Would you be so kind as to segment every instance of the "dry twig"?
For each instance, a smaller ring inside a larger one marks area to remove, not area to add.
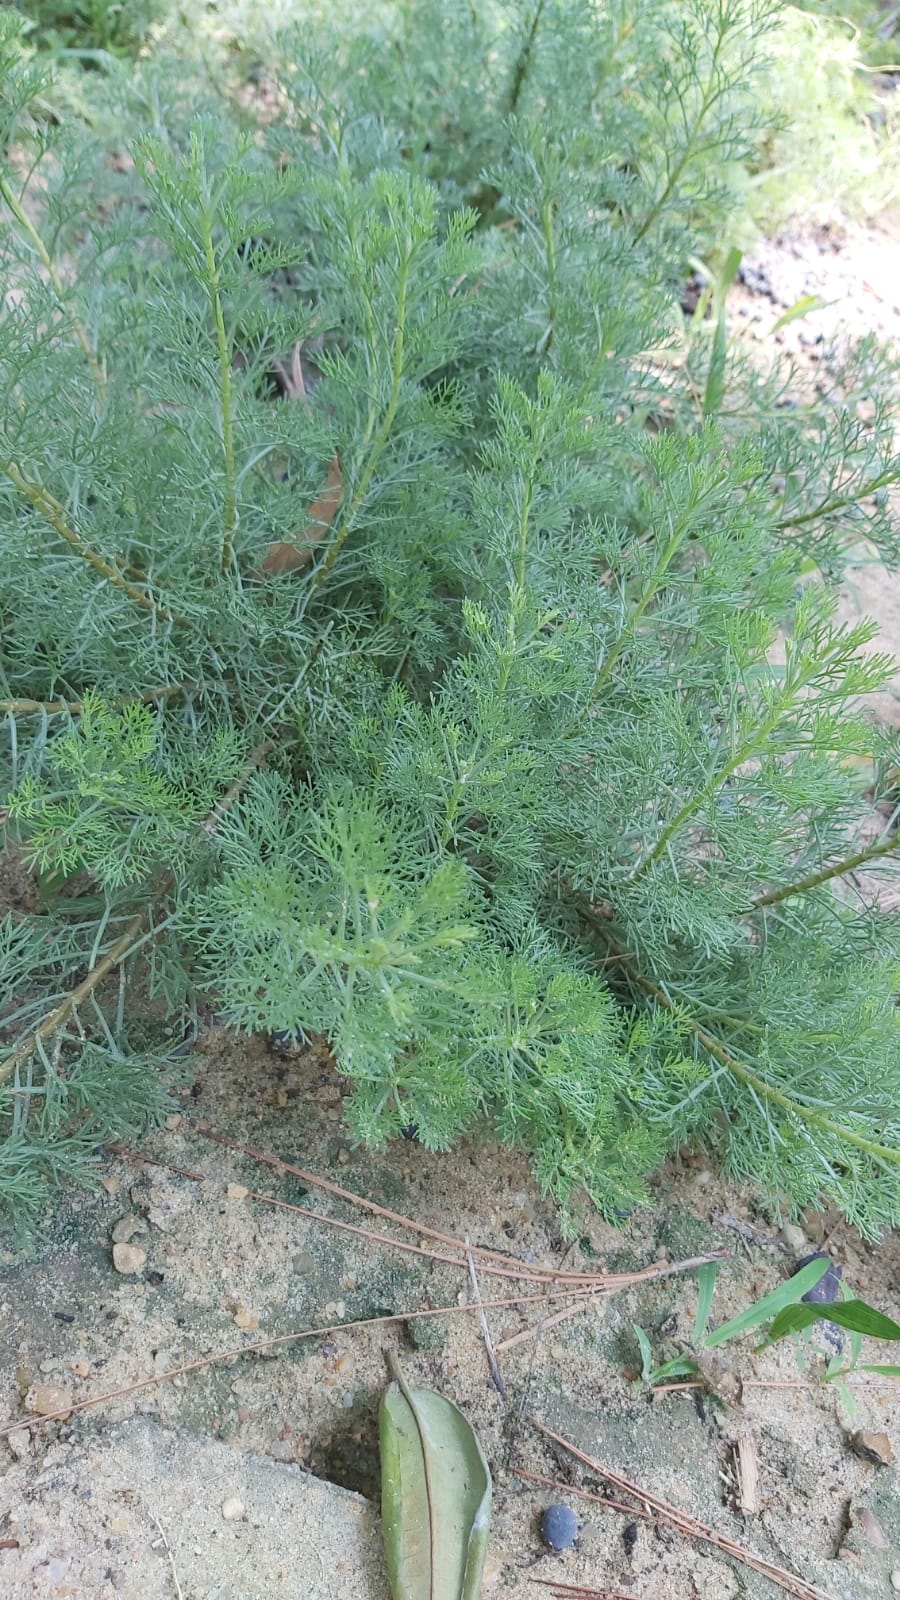
[[[500,1396],[505,1399],[507,1394],[504,1382],[497,1363],[495,1351],[477,1277],[468,1234],[465,1239],[466,1254],[470,1280],[474,1297],[474,1301],[478,1308],[481,1328],[491,1379]]]
[[[658,1262],[632,1273],[612,1274],[559,1272],[553,1268],[533,1268],[517,1262],[507,1254],[481,1246],[470,1247],[482,1273],[524,1281],[559,1285],[561,1289],[580,1288],[613,1292],[644,1282],[675,1275],[726,1257],[726,1250],[718,1250],[677,1263]],[[285,1161],[255,1147],[243,1144],[202,1125],[188,1125],[200,1136],[300,1179],[305,1183],[391,1222],[423,1238],[432,1239],[455,1252],[453,1256],[436,1256],[418,1246],[415,1253],[425,1253],[448,1264],[466,1267],[465,1246],[463,1241],[382,1206],[308,1170]],[[312,1211],[316,1220],[328,1223],[334,1220]],[[374,1237],[380,1243],[397,1243],[377,1233]],[[259,1196],[268,1203],[283,1204],[269,1197]]]
[[[495,1346],[495,1352],[507,1351],[527,1341],[541,1337],[546,1330],[557,1325],[584,1309],[585,1305],[590,1303],[605,1291],[596,1289],[589,1296],[548,1316],[544,1317],[537,1323],[502,1341]]]
[[[153,907],[151,903],[143,907],[129,922],[124,931],[103,958],[92,967],[80,984],[33,1030],[23,1038],[0,1064],[0,1084],[13,1075],[17,1066],[29,1057],[40,1041],[52,1037],[105,977],[134,952],[142,938],[152,938],[155,931],[152,926],[143,934],[145,922],[152,916]],[[212,834],[224,814],[246,785],[253,773],[265,760],[274,745],[268,738],[252,753],[243,771],[200,826],[200,831]],[[171,886],[171,875],[165,874],[162,884],[157,885],[157,895],[161,894],[164,885]]]
[[[174,1557],[161,1521],[156,1515],[151,1512],[149,1514],[152,1521],[157,1529],[169,1562],[176,1594],[177,1600],[184,1600],[184,1596],[175,1562]]]
[[[684,1536],[702,1541],[765,1576],[800,1600],[831,1600],[827,1593],[804,1579],[774,1564],[671,1504],[661,1497],[587,1455],[571,1442],[536,1420],[532,1419],[539,1432],[626,1494],[631,1496],[655,1518],[661,1518]],[[611,1502],[582,1490],[574,1490],[571,1485],[558,1485],[567,1492],[576,1493],[609,1508]],[[628,1515],[635,1515],[634,1511],[628,1510]]]
[[[422,1310],[406,1311],[326,1324],[320,1327],[294,1331],[235,1347],[181,1364],[165,1371],[107,1391],[47,1414],[25,1416],[0,1427],[0,1439],[20,1430],[61,1420],[110,1401],[120,1399],[156,1386],[183,1375],[289,1343],[321,1338],[327,1334],[363,1328],[395,1325],[423,1318],[467,1314],[477,1309],[473,1304],[467,1302]],[[523,1296],[518,1294],[483,1303],[489,1309],[549,1299],[580,1292],[569,1290],[546,1290]]]
[[[533,1584],[552,1589],[555,1597],[573,1597],[573,1600],[639,1600],[632,1592],[607,1588],[596,1588],[575,1584],[569,1584],[554,1580],[532,1578],[528,1580]]]

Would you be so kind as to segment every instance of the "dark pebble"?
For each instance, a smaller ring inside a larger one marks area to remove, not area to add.
[[[278,1056],[287,1057],[295,1055],[302,1049],[303,1041],[302,1034],[292,1032],[288,1030],[273,1031],[268,1035],[267,1042],[271,1051]]]
[[[567,1506],[555,1503],[544,1510],[541,1520],[541,1533],[545,1544],[554,1550],[561,1550],[570,1547],[574,1542],[578,1532],[578,1521],[574,1512]]]
[[[797,1272],[813,1262],[829,1262],[828,1269],[819,1281],[801,1297],[803,1302],[818,1304],[832,1304],[840,1298],[840,1286],[842,1275],[842,1268],[831,1261],[826,1253],[818,1252],[806,1256],[797,1261],[795,1271]]]

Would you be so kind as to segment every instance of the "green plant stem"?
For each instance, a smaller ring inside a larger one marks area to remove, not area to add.
[[[231,569],[234,553],[234,538],[237,522],[237,474],[235,454],[232,376],[231,372],[232,354],[226,328],[221,289],[221,277],[214,246],[211,210],[204,208],[202,220],[202,242],[206,266],[206,279],[215,326],[219,365],[219,381],[222,418],[222,436],[225,482],[225,502],[220,566],[223,573]]]
[[[748,1066],[737,1058],[650,978],[639,970],[628,951],[620,945],[602,920],[583,903],[578,904],[579,915],[599,932],[622,968],[643,991],[666,1011],[685,1025],[711,1057],[763,1098],[811,1127],[831,1134],[843,1142],[854,1146],[873,1158],[894,1165],[900,1165],[900,1151],[866,1138],[821,1113],[804,1106],[781,1090],[769,1084]]]
[[[546,4],[546,0],[538,0],[529,29],[517,58],[513,72],[507,105],[507,116],[512,116],[516,113],[523,88],[526,82],[532,54],[543,12]]]
[[[391,388],[385,412],[372,444],[357,485],[325,557],[312,577],[312,589],[320,587],[329,576],[347,539],[353,530],[357,514],[366,497],[373,477],[390,435],[399,405],[404,368],[406,307],[410,255],[405,255],[400,266],[397,297],[396,326],[392,350],[391,369]]]
[[[597,673],[586,701],[570,729],[570,736],[577,730],[584,718],[603,692],[627,643],[634,635],[648,609],[657,595],[668,570],[682,544],[688,530],[681,527],[674,530],[664,550],[658,566],[652,574],[644,593],[632,611],[629,626],[623,629]]]
[[[547,313],[548,325],[539,343],[538,352],[542,357],[549,350],[552,343],[556,317],[556,308],[558,292],[558,271],[557,250],[553,216],[553,200],[548,197],[544,202],[541,209],[541,221],[545,250],[548,283],[549,301]]]
[[[849,495],[839,495],[821,504],[812,510],[793,517],[784,518],[775,525],[778,531],[784,531],[818,521],[837,512],[859,506],[861,502],[883,488],[889,487],[900,480],[900,467],[883,472]]]
[[[715,74],[726,28],[720,26],[710,66],[710,76],[692,127],[684,142],[681,154],[672,167],[662,193],[649,209],[639,227],[634,231],[633,240],[636,245],[641,241],[665,208],[684,172],[694,158],[696,141],[708,114],[720,94],[715,82]]]
[[[10,186],[7,178],[0,171],[0,196],[5,202],[19,227],[29,240],[45,271],[60,305],[67,315],[73,332],[84,353],[101,400],[106,400],[106,381],[85,327],[69,305],[67,292],[40,234],[28,216],[20,200]]]
[[[524,481],[522,502],[519,521],[516,567],[516,576],[519,589],[524,592],[526,585],[526,570],[531,511],[534,491],[534,479],[530,476]],[[506,686],[511,668],[506,671],[501,687],[501,692]]]
[[[851,872],[873,860],[889,855],[900,849],[900,837],[890,837],[885,840],[862,849],[853,855],[784,887],[772,890],[756,898],[749,909],[754,910],[778,904],[792,897],[808,892],[824,883]]]
[[[26,715],[42,713],[49,715],[59,714],[80,715],[83,710],[83,701],[45,701],[26,699],[0,700],[0,714]],[[119,709],[134,702],[149,703],[185,692],[191,686],[181,684],[159,686],[141,693],[123,696],[110,703],[110,709]]]
[[[121,572],[90,547],[68,523],[62,506],[56,498],[41,486],[28,480],[14,462],[4,462],[0,468],[26,500],[70,547],[108,581],[156,619],[174,623],[185,621],[157,604],[150,597],[123,577]]]
[[[806,686],[806,678],[801,674],[779,699],[771,713],[732,755],[724,767],[718,769],[695,793],[663,830],[656,843],[641,860],[626,880],[630,884],[636,883],[664,852],[675,835],[712,797],[743,764],[760,754],[769,738],[796,697]]]

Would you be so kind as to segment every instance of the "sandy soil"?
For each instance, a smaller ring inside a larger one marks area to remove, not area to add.
[[[161,1516],[178,1563],[184,1599],[204,1597],[211,1562],[233,1595],[248,1595],[231,1569],[253,1538],[271,1555],[272,1528],[242,1519],[243,1543],[222,1536],[219,1487],[199,1458],[192,1493],[185,1459],[162,1449],[144,1486],[108,1466],[119,1428],[135,1415],[234,1451],[238,1494],[254,1457],[293,1467],[378,1499],[376,1408],[385,1380],[384,1349],[397,1350],[411,1380],[441,1390],[463,1407],[483,1439],[495,1481],[495,1512],[486,1594],[528,1594],[536,1577],[617,1587],[639,1595],[729,1598],[768,1586],[715,1552],[665,1534],[665,1529],[569,1499],[585,1521],[579,1549],[555,1556],[541,1550],[537,1518],[554,1493],[516,1477],[516,1467],[597,1488],[597,1477],[556,1456],[531,1424],[538,1417],[592,1455],[837,1596],[888,1595],[889,1572],[900,1566],[900,1486],[894,1469],[861,1458],[850,1445],[854,1429],[889,1433],[900,1446],[896,1390],[888,1380],[854,1380],[855,1414],[784,1346],[756,1358],[748,1341],[724,1348],[710,1376],[714,1391],[652,1394],[641,1380],[633,1323],[643,1325],[660,1360],[689,1343],[697,1280],[673,1278],[605,1299],[497,1356],[506,1396],[492,1386],[476,1319],[470,1314],[336,1331],[335,1322],[465,1302],[470,1290],[462,1272],[364,1240],[257,1197],[267,1195],[363,1224],[357,1209],[197,1135],[198,1122],[294,1162],[426,1224],[532,1262],[582,1270],[623,1270],[724,1245],[729,1251],[713,1306],[717,1322],[777,1284],[805,1250],[824,1245],[862,1295],[887,1311],[900,1309],[900,1239],[871,1248],[838,1219],[816,1213],[786,1237],[700,1163],[683,1162],[658,1176],[656,1205],[612,1227],[586,1213],[577,1243],[565,1247],[523,1164],[500,1149],[470,1145],[438,1158],[405,1141],[380,1155],[351,1153],[340,1131],[341,1085],[323,1052],[281,1060],[261,1041],[240,1041],[219,1030],[185,1062],[184,1106],[144,1149],[184,1171],[111,1157],[100,1192],[72,1199],[32,1260],[8,1264],[2,1302],[4,1410],[12,1420],[24,1415],[40,1387],[67,1405],[216,1352],[232,1351],[291,1330],[320,1329],[312,1339],[229,1359],[47,1425],[16,1430],[0,1484],[0,1571],[12,1596],[156,1594],[163,1551],[149,1513],[118,1520],[110,1489],[124,1485]],[[760,1464],[760,1510],[745,1518],[736,1507],[734,1445],[749,1433]],[[317,1521],[279,1519],[275,1553],[332,1548]],[[495,1344],[537,1325],[535,1309],[511,1306],[488,1313]],[[115,1243],[146,1252],[133,1275],[115,1270]],[[110,1540],[109,1572],[98,1586],[95,1550]],[[348,1577],[335,1573],[322,1598],[353,1593]],[[481,1278],[484,1299],[508,1293],[507,1279]],[[861,1509],[876,1519],[878,1545],[860,1533]],[[88,1468],[64,1471],[73,1452]]]

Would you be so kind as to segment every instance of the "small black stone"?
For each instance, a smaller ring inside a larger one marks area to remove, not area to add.
[[[268,1034],[267,1043],[272,1053],[283,1058],[290,1057],[301,1053],[304,1041],[302,1034],[292,1032],[288,1030],[278,1030]]]
[[[545,1544],[554,1550],[561,1550],[569,1547],[574,1543],[578,1532],[578,1520],[574,1512],[567,1506],[555,1503],[544,1510],[541,1520],[541,1533]]]
[[[828,1268],[820,1280],[801,1297],[803,1302],[818,1304],[831,1304],[838,1300],[840,1293],[840,1285],[842,1274],[842,1268],[831,1261],[825,1252],[817,1252],[806,1256],[797,1261],[795,1271],[798,1272],[813,1262],[828,1262]]]

